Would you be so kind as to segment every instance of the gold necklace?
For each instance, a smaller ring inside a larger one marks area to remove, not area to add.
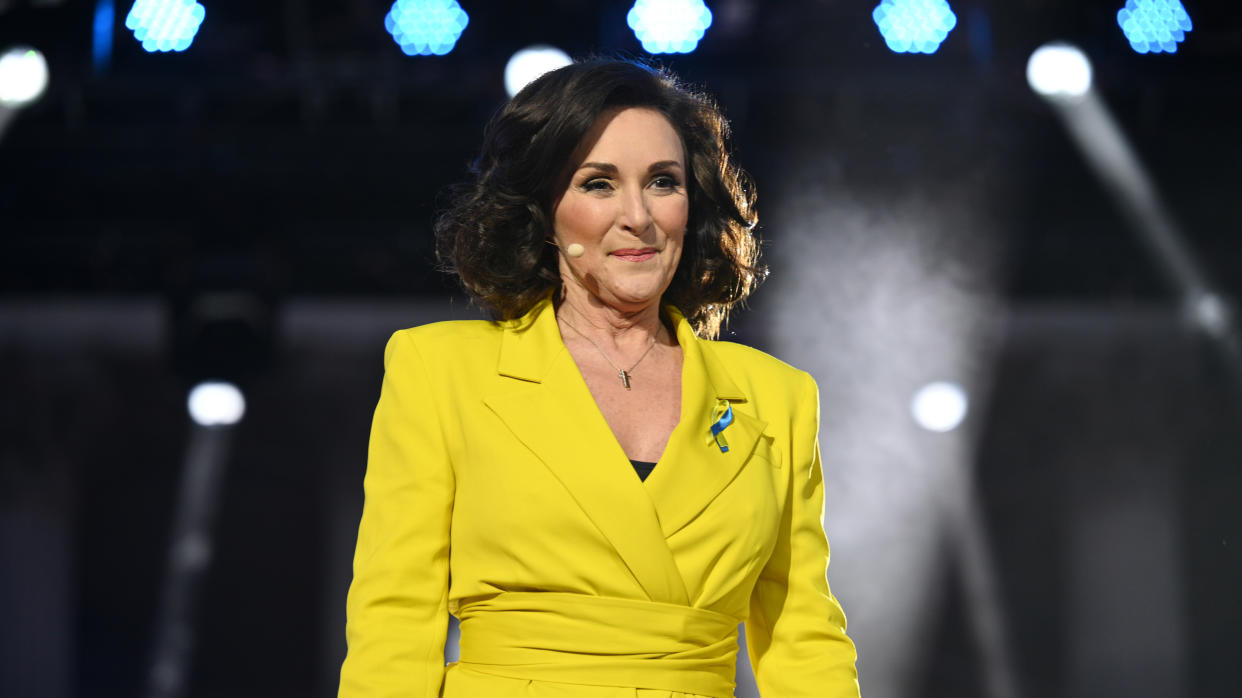
[[[629,369],[621,369],[596,342],[579,330],[564,317],[559,317],[559,319],[594,346],[615,370],[616,370],[621,381],[626,390],[631,390],[630,375],[634,369],[649,353],[654,346],[656,341],[654,334],[647,348],[639,358]]]

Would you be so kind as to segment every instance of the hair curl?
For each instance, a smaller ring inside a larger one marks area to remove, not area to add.
[[[473,181],[457,188],[449,207],[435,222],[436,254],[443,269],[456,274],[474,301],[498,319],[510,319],[526,313],[549,289],[561,287],[555,248],[546,242],[551,230],[551,206],[575,149],[602,113],[612,108],[645,107],[661,112],[680,135],[686,154],[690,211],[682,257],[662,300],[680,308],[701,336],[715,337],[733,307],[744,301],[767,273],[759,263],[754,188],[748,176],[732,162],[727,147],[728,123],[709,96],[686,88],[672,73],[631,61],[591,58],[542,75],[519,92],[486,126],[481,153],[472,166]]]

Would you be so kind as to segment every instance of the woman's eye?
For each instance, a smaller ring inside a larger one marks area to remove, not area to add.
[[[673,189],[680,185],[679,184],[678,180],[670,175],[662,175],[655,178],[652,183],[655,187],[663,189]]]
[[[607,180],[599,179],[592,180],[589,180],[581,185],[584,190],[589,191],[605,191],[611,188],[610,184]]]

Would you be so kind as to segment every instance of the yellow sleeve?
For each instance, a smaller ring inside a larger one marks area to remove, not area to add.
[[[354,560],[354,577],[348,593],[346,633],[348,649],[341,671],[339,698],[433,698],[439,695],[444,672],[444,644],[447,632],[450,529],[454,490],[454,478],[422,357],[408,334],[400,331],[390,338],[385,350],[385,373],[372,425],[364,487],[365,499]]]
[[[830,550],[823,527],[823,480],[818,443],[819,406],[817,385],[807,373],[805,389],[792,428],[788,474],[791,478],[775,549],[754,587],[746,629],[748,651],[759,690],[763,698],[856,698],[859,694],[855,646],[846,633],[846,619],[841,607],[831,593],[826,576]]]

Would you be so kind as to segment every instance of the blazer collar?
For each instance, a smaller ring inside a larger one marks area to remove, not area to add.
[[[498,374],[535,383],[543,382],[549,368],[565,348],[556,320],[550,291],[521,318],[502,322],[504,331],[498,365]],[[718,400],[745,401],[747,396],[740,390],[714,352],[697,336],[692,325],[678,308],[672,305],[666,305],[662,308],[672,321],[677,340],[688,358],[699,359],[709,392]]]
[[[498,374],[530,382],[542,383],[550,365],[565,348],[556,322],[551,290],[522,317],[502,322],[503,334],[498,369]]]

